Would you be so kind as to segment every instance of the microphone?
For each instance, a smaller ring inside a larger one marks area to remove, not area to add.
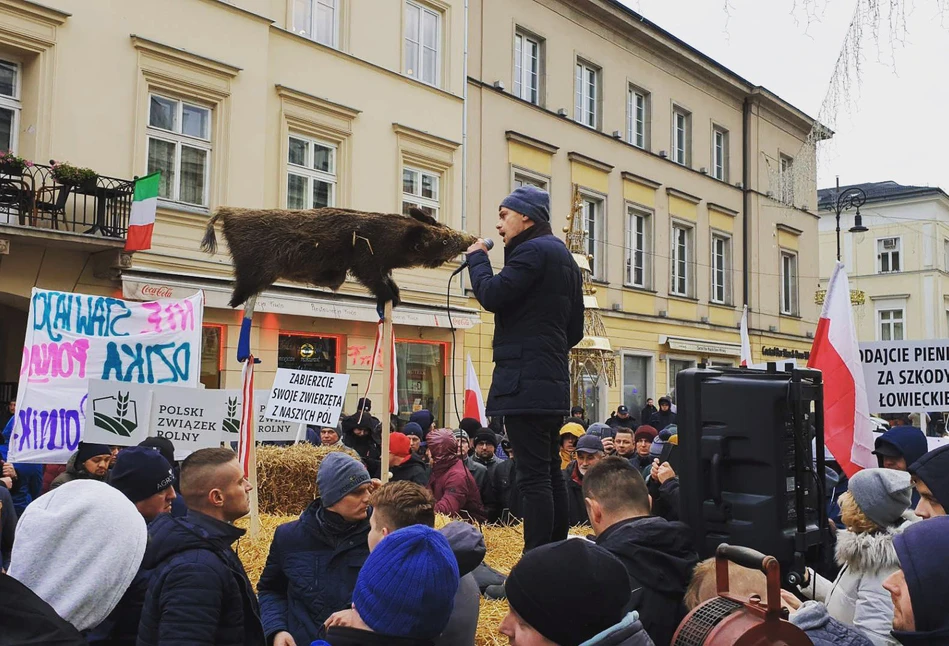
[[[452,277],[456,275],[465,269],[469,265],[467,257],[464,261],[451,275]],[[485,239],[484,244],[488,251],[492,249],[494,245],[494,239]]]

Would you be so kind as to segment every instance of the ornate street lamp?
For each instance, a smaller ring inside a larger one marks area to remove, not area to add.
[[[835,198],[833,206],[836,214],[836,228],[837,260],[840,261],[841,257],[841,230],[840,225],[841,213],[846,210],[851,208],[855,208],[854,224],[848,231],[852,233],[858,233],[867,232],[868,228],[862,224],[862,217],[860,213],[859,208],[865,203],[867,198],[865,193],[861,188],[852,187],[841,193],[839,183],[839,176],[837,178]]]

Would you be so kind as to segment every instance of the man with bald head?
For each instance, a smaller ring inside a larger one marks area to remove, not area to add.
[[[180,476],[181,492],[189,509],[185,517],[176,519],[169,514],[160,514],[149,526],[151,543],[143,566],[152,569],[138,633],[138,645],[145,646],[162,643],[238,645],[265,643],[255,595],[241,562],[230,546],[246,532],[232,524],[249,512],[249,493],[251,489],[235,453],[227,448],[209,448],[196,451],[182,462]]]

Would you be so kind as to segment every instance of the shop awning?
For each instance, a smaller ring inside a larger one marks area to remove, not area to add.
[[[740,344],[736,344],[724,342],[673,336],[660,336],[660,345],[666,344],[672,350],[711,355],[732,356],[741,357],[741,348]]]
[[[262,293],[257,299],[255,311],[352,321],[375,322],[379,319],[373,300],[342,295],[336,296],[308,288],[274,287]],[[183,298],[204,289],[206,307],[212,308],[231,309],[228,304],[231,293],[231,283],[222,280],[185,276],[176,276],[160,273],[125,271],[122,275],[123,298],[130,300],[154,300],[166,298]],[[448,315],[444,308],[438,308],[404,304],[393,311],[393,322],[398,325],[444,328],[450,328]],[[453,307],[451,311],[451,321],[456,329],[463,330],[470,329],[481,322],[479,312],[470,308]]]

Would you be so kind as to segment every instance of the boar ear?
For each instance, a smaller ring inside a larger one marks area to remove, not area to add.
[[[414,219],[424,224],[435,226],[439,226],[438,221],[418,208],[413,207],[409,209],[409,216]]]

